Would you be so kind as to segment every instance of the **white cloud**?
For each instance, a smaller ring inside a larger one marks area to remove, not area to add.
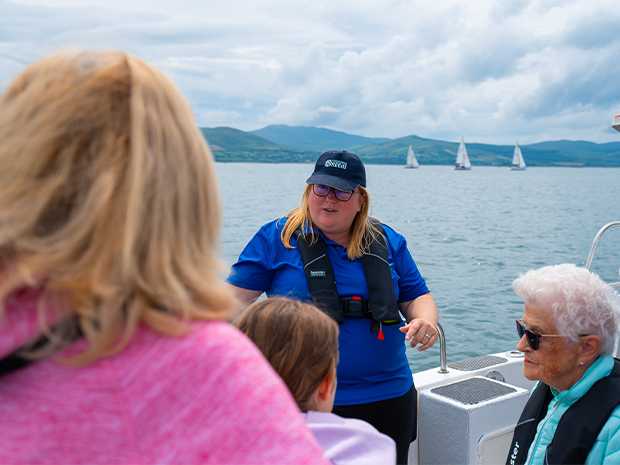
[[[229,0],[191,1],[135,0],[129,3],[115,0],[0,1],[0,87],[4,87],[26,64],[63,47],[120,48],[138,55],[170,75],[191,102],[199,124],[208,126],[229,125],[248,130],[268,124],[320,125],[371,136],[397,137],[414,133],[423,136],[455,139],[462,134],[472,141],[511,143],[517,138],[524,143],[543,139],[576,138],[602,141],[614,138],[606,129],[611,113],[620,110],[620,87],[613,80],[620,72],[618,27],[620,15],[614,0],[578,1],[523,0],[511,2],[446,0],[439,2],[400,0],[318,0],[311,2],[284,0]]]

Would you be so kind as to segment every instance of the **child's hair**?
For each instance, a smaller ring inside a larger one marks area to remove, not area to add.
[[[325,377],[329,375],[331,370],[335,370],[338,360],[338,327],[337,323],[313,305],[286,298],[279,297],[262,300],[251,305],[242,313],[235,325],[252,340],[286,384],[296,401],[301,411],[305,412],[314,408],[311,404],[312,395]]]

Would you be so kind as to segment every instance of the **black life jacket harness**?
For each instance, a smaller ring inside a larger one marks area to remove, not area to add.
[[[27,357],[23,354],[24,348],[20,347],[20,348],[0,359],[0,377],[18,370],[27,366],[32,363],[32,359]],[[37,349],[42,347],[49,342],[49,338],[46,336],[42,336],[30,345],[31,349]]]
[[[375,223],[381,230],[382,236],[373,242],[366,253],[360,258],[368,288],[368,300],[364,299],[360,296],[342,296],[338,295],[333,269],[327,254],[327,246],[324,240],[317,235],[311,240],[299,230],[296,232],[297,244],[304,266],[304,271],[313,303],[337,322],[342,322],[345,317],[356,318],[365,318],[373,321],[373,327],[376,331],[378,339],[383,340],[382,324],[399,324],[402,320],[392,286],[392,277],[388,257],[388,246],[385,234],[379,223]]]
[[[587,393],[568,408],[559,421],[554,437],[546,450],[545,464],[584,464],[600,432],[612,412],[620,403],[620,364],[619,360],[614,360],[614,367],[609,376],[601,379],[594,384]],[[507,458],[506,465],[523,465],[527,459],[529,448],[534,439],[539,422],[544,419],[553,396],[550,387],[542,382],[537,385],[527,403],[517,424]]]
[[[0,377],[12,373],[28,366],[37,360],[25,355],[29,352],[37,351],[50,344],[52,338],[47,334],[42,334],[32,341],[16,349],[2,358],[0,358]],[[78,322],[77,318],[71,318],[72,332],[64,337],[66,343],[76,341],[84,336]],[[51,333],[57,333],[59,328],[67,326],[67,322],[62,322],[51,329]]]

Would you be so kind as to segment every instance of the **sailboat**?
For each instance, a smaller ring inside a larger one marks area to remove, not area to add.
[[[616,113],[613,118],[613,120],[612,127],[617,130],[620,131],[620,113]]]
[[[465,144],[462,136],[460,142],[458,149],[454,170],[471,170],[471,164]]]
[[[511,170],[521,170],[521,171],[526,169],[526,165],[519,145],[518,142],[515,145],[513,157],[511,166]]]
[[[419,168],[419,164],[416,157],[411,145],[409,145],[407,154],[407,158],[405,168],[414,169],[415,169]]]

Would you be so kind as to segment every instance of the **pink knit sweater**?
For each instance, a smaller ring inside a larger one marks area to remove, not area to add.
[[[285,386],[251,343],[230,325],[220,322],[196,323],[192,332],[183,338],[163,337],[143,328],[138,331],[129,346],[121,353],[83,368],[67,367],[49,358],[0,378],[0,464],[7,464],[236,464],[326,464],[322,451],[307,428]],[[36,331],[32,294],[23,294],[11,301],[0,325],[0,358],[33,337]]]

